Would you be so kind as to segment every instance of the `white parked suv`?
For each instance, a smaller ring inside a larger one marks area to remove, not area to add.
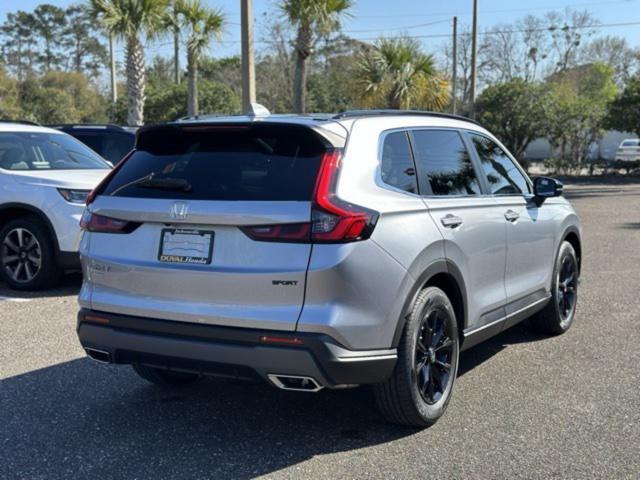
[[[99,155],[75,139],[59,131],[30,124],[0,122],[0,278],[15,289],[26,290],[43,288],[53,284],[64,270],[78,268],[79,223],[89,191],[95,187],[111,168]]]
[[[621,162],[633,162],[640,161],[640,139],[626,139],[621,142],[616,152],[615,160]]]

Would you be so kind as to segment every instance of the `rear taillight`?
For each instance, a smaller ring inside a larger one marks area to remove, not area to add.
[[[242,231],[252,239],[261,241],[309,243],[343,243],[362,240],[369,238],[375,226],[378,216],[377,212],[344,201],[337,197],[335,190],[340,164],[341,155],[339,150],[334,150],[326,153],[322,160],[313,198],[310,223],[281,224],[241,227]]]
[[[88,195],[86,199],[86,206],[90,205],[100,193],[101,193],[117,172],[129,158],[130,158],[134,151],[132,150],[121,159],[111,170],[103,179]]]
[[[248,236],[254,240],[264,241],[308,243],[310,241],[311,223],[297,223],[293,224],[285,224],[243,227],[240,229]]]
[[[363,240],[369,238],[377,221],[378,213],[360,206],[343,201],[337,196],[335,191],[342,153],[338,150],[325,153],[321,166],[316,186],[312,211],[312,223],[311,240],[316,243],[336,243]]]
[[[108,233],[123,234],[130,233],[137,228],[140,224],[138,223],[115,219],[93,213],[86,209],[85,210],[80,221],[80,227],[84,230],[91,232]]]

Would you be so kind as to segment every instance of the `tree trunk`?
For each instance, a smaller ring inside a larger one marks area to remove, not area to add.
[[[312,43],[312,36],[310,26],[306,25],[299,26],[296,44],[296,55],[293,100],[293,109],[295,113],[306,113],[306,87],[308,71],[308,59],[311,55]]]
[[[197,78],[198,73],[197,66],[197,58],[194,52],[188,50],[188,58],[187,62],[188,74],[188,108],[187,112],[189,116],[200,114],[199,113],[197,83],[198,79]]]
[[[145,81],[144,49],[138,37],[128,37],[126,50],[127,90],[127,101],[128,105],[127,122],[130,126],[142,125],[144,120]]]
[[[80,40],[77,36],[76,41],[76,43],[74,55],[74,63],[75,71],[78,73],[82,73],[82,54],[81,49]]]
[[[174,80],[176,84],[180,84],[180,77],[179,54],[180,49],[179,44],[180,37],[179,39],[179,31],[177,27],[174,30]]]

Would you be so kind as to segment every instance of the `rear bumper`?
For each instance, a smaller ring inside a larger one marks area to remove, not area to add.
[[[83,309],[78,314],[77,333],[82,347],[103,352],[110,362],[120,364],[138,363],[164,368],[237,378],[260,378],[268,381],[268,375],[312,376],[322,386],[331,388],[347,385],[376,383],[384,381],[391,375],[397,359],[396,349],[357,351],[347,350],[327,335],[310,333],[296,333],[214,326],[119,315]],[[265,336],[302,340],[300,344],[288,346],[268,344],[260,339]]]

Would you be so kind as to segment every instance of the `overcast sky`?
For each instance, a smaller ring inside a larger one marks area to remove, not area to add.
[[[434,52],[446,42],[451,32],[451,19],[453,15],[458,15],[460,28],[468,27],[471,22],[472,0],[356,0],[351,17],[345,21],[344,31],[352,37],[371,41],[381,35],[405,34],[418,36],[428,50]],[[528,14],[541,15],[550,10],[562,10],[566,7],[589,10],[603,24],[638,23],[636,25],[601,27],[599,33],[624,36],[632,46],[640,47],[640,0],[531,0],[524,2],[509,0],[480,0],[479,24],[481,30],[503,23],[510,23]],[[227,27],[223,42],[212,45],[210,54],[217,57],[238,54],[240,47],[239,40],[240,0],[202,0],[207,4],[221,9],[227,16]],[[254,0],[256,49],[261,50],[267,47],[259,41],[265,38],[264,26],[267,22],[265,15],[278,13],[277,0]],[[78,0],[0,0],[0,19],[5,20],[7,13],[18,10],[32,11],[37,5],[45,2],[65,8]],[[150,45],[147,54],[149,59],[158,52],[168,57],[173,54],[170,40],[162,40]],[[123,46],[118,44],[118,54],[122,54]]]

